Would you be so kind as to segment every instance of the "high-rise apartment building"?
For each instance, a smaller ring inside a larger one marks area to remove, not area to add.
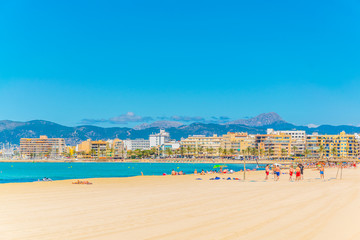
[[[222,149],[226,149],[228,152],[232,151],[237,154],[240,154],[247,150],[247,149],[256,147],[255,146],[255,137],[252,135],[248,135],[247,133],[239,132],[235,133],[231,132],[228,132],[228,133],[222,136],[221,147]]]
[[[286,134],[282,133],[277,133],[279,134],[261,134],[255,135],[255,145],[256,147],[261,153],[270,157],[286,157],[290,156],[291,152],[291,141],[292,143],[291,135]]]
[[[215,133],[213,136],[197,135],[190,136],[186,139],[182,139],[180,142],[181,147],[185,149],[187,153],[187,155],[201,155],[216,156],[220,155],[219,153],[219,149],[221,145],[222,137],[218,136]]]
[[[272,129],[267,129],[267,134],[278,134],[282,133],[283,134],[290,135],[291,137],[291,155],[303,155],[305,151],[306,147],[306,132],[301,130],[285,130],[275,131]]]
[[[21,138],[20,141],[20,154],[24,157],[30,158],[41,157],[56,157],[62,155],[66,150],[65,140],[62,138],[48,138],[48,137],[44,135],[37,138]]]
[[[344,131],[337,135],[320,135],[320,145],[322,145],[324,149],[323,156],[328,158],[331,157],[354,157],[358,156],[359,152],[359,143],[356,138],[357,137],[353,134],[346,134]]]

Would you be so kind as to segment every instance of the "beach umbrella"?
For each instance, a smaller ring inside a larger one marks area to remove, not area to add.
[[[213,166],[214,170],[216,168],[223,168],[228,166],[225,165],[215,165]]]

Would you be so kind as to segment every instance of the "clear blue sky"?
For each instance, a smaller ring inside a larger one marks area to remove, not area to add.
[[[143,121],[165,119],[217,121],[220,117],[234,119],[252,116],[265,112],[276,112],[289,122],[297,124],[360,124],[360,4],[357,0],[349,1],[256,1],[198,1],[174,0],[154,1],[28,1],[9,0],[0,2],[0,119],[24,120],[43,119],[67,125],[76,125],[93,122],[101,126],[133,126]]]

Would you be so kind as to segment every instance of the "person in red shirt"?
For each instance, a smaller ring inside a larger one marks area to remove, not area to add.
[[[301,179],[301,170],[299,166],[297,166],[295,172],[296,170],[296,176],[295,181],[300,181]]]
[[[265,180],[268,180],[269,175],[270,171],[270,168],[268,163],[265,168],[265,174],[266,172]]]
[[[290,181],[294,180],[292,178],[294,171],[294,170],[293,166],[290,166],[289,173],[289,181]]]

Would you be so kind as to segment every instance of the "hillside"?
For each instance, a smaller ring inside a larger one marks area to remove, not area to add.
[[[21,138],[29,138],[38,137],[41,135],[46,135],[49,137],[58,137],[65,138],[67,144],[73,145],[90,138],[94,140],[103,139],[103,140],[116,138],[123,139],[147,138],[151,133],[155,133],[159,131],[160,127],[153,127],[141,129],[123,128],[119,127],[105,128],[88,125],[83,126],[69,127],[47,121],[37,120],[26,122],[14,122],[8,120],[4,121],[0,121],[0,142],[4,143],[8,142],[14,144],[19,144]],[[316,132],[320,134],[337,134],[342,131],[349,133],[360,133],[360,127],[351,126],[345,125],[339,126],[323,125],[316,128],[310,128],[306,126],[298,126],[282,121],[277,121],[271,124],[259,126],[249,126],[238,124],[218,124],[194,123],[177,127],[166,128],[172,139],[180,140],[181,138],[185,138],[191,135],[211,135],[216,134],[221,135],[230,132],[247,132],[251,134],[259,134],[266,133],[266,128],[272,128],[276,130],[304,130],[309,134]]]

